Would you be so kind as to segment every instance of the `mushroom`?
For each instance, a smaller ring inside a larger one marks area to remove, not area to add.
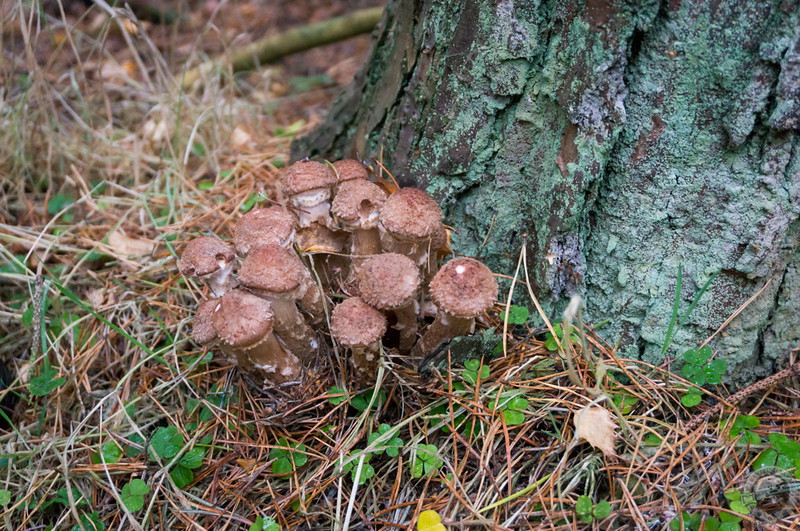
[[[276,206],[254,209],[245,214],[237,224],[234,230],[234,239],[236,251],[245,256],[252,250],[261,245],[275,243],[287,249],[292,243],[294,238],[296,220],[293,214],[283,206]]]
[[[344,229],[352,234],[350,251],[353,256],[379,254],[381,250],[380,237],[378,229],[378,220],[380,212],[386,200],[386,193],[377,185],[365,179],[354,179],[341,184],[331,206],[331,212],[335,219],[339,221]]]
[[[199,304],[192,323],[192,336],[195,342],[202,346],[209,348],[213,348],[219,346],[219,337],[213,323],[213,315],[219,304],[219,299],[212,299],[203,301]],[[222,352],[225,356],[225,361],[232,364],[239,365],[246,371],[252,367],[244,360],[240,360],[233,356],[227,350]]]
[[[186,277],[197,277],[208,285],[214,296],[221,296],[234,288],[236,284],[231,275],[235,260],[235,253],[233,247],[228,243],[218,238],[209,236],[201,236],[190,241],[184,250],[178,263],[179,271]]]
[[[314,333],[298,309],[295,301],[302,297],[307,288],[306,279],[307,271],[295,253],[276,244],[266,244],[255,249],[243,260],[239,272],[239,279],[241,284],[257,295],[271,301],[275,321],[274,326],[276,332],[290,350],[307,363],[315,359],[318,344]]]
[[[400,331],[399,349],[402,354],[408,352],[416,342],[417,322],[417,310],[416,297],[420,283],[419,269],[409,257],[395,253],[386,253],[367,257],[358,268],[355,275],[359,294],[366,303],[380,310],[394,311],[398,323],[393,327]]]
[[[352,159],[344,159],[333,163],[333,166],[336,173],[337,181],[337,187],[350,180],[362,179],[366,180],[369,176],[366,168],[360,161]]]
[[[192,336],[195,342],[202,346],[214,346],[217,342],[219,338],[212,322],[212,316],[215,308],[218,303],[218,299],[204,300],[199,304],[192,323]]]
[[[352,355],[350,360],[356,374],[357,380],[363,384],[370,384],[375,382],[381,347],[381,340],[387,329],[387,321],[384,314],[367,304],[361,298],[355,297],[346,300],[335,307],[332,312],[331,321],[331,331],[335,339],[344,346],[350,348]]]
[[[444,225],[440,225],[434,232],[431,238],[426,274],[430,277],[434,276],[438,269],[438,255],[448,252],[448,232]]]
[[[327,165],[316,161],[304,160],[295,163],[289,167],[284,177],[284,190],[289,197],[291,202],[298,210],[298,223],[300,227],[308,227],[315,222],[325,226],[330,226],[330,203],[332,187],[336,184],[336,173]]]
[[[416,355],[426,355],[444,340],[467,334],[473,331],[475,318],[490,309],[497,299],[498,287],[492,272],[482,263],[472,258],[455,258],[443,266],[430,282],[430,294],[438,309],[435,319],[412,351]]]
[[[440,207],[436,201],[424,191],[414,188],[402,188],[389,195],[380,214],[380,226],[383,232],[382,243],[384,251],[403,254],[411,258],[420,267],[427,269],[429,257],[432,249],[432,241],[442,226],[441,222],[443,215]]]
[[[270,302],[250,293],[240,290],[233,290],[221,297],[217,302],[212,313],[212,324],[219,337],[221,349],[228,355],[237,360],[237,364],[262,383],[262,385],[281,384],[299,380],[302,371],[300,363],[296,356],[285,350],[273,333],[274,316]]]

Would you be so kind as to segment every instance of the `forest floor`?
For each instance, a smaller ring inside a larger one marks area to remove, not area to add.
[[[177,80],[186,68],[264,36],[376,4],[368,1],[135,2],[141,21],[131,26],[101,7],[76,1],[32,3],[15,0],[0,4],[0,77],[0,369],[0,520],[7,529],[444,529],[497,529],[652,528],[726,530],[800,526],[800,399],[796,378],[776,382],[735,403],[723,382],[725,367],[702,342],[680,360],[657,367],[615,356],[614,338],[603,337],[602,324],[584,325],[578,317],[554,321],[522,308],[535,303],[535,294],[527,288],[523,252],[519,271],[497,272],[514,279],[513,301],[507,291],[472,341],[457,342],[420,376],[420,361],[388,350],[375,389],[349,386],[345,362],[332,349],[303,387],[279,395],[254,393],[237,372],[191,341],[191,319],[204,290],[178,274],[175,260],[187,241],[200,234],[230,235],[242,213],[276,197],[274,183],[287,162],[291,139],[312,129],[369,53],[368,35],[309,51],[236,77],[223,68],[206,76],[201,87],[182,91]],[[448,363],[456,349],[467,350],[467,363]]]

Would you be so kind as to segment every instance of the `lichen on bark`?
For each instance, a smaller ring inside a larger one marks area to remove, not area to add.
[[[374,55],[349,92],[335,104],[323,126],[294,145],[295,156],[344,156],[381,157],[403,184],[424,187],[443,203],[449,223],[458,229],[453,241],[457,252],[482,258],[498,273],[512,273],[520,247],[527,244],[533,286],[553,316],[568,297],[578,291],[586,297],[590,318],[611,320],[602,333],[626,353],[657,363],[671,315],[678,267],[683,266],[682,313],[711,274],[719,274],[676,337],[671,356],[709,336],[727,317],[768,282],[767,288],[712,344],[729,362],[739,384],[779,369],[783,354],[800,340],[800,274],[797,269],[800,222],[800,163],[798,95],[800,21],[796,3],[775,0],[755,2],[564,0],[547,2],[414,0],[392,2],[377,35]]]

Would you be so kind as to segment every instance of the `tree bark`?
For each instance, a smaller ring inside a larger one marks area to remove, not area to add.
[[[800,42],[800,16],[797,1],[652,0],[648,1],[396,0],[388,5],[370,61],[318,129],[294,144],[293,156],[380,157],[402,184],[424,187],[444,204],[447,221],[456,228],[455,252],[482,258],[496,273],[512,274],[521,245],[527,245],[534,288],[554,314],[575,291],[585,295],[590,319],[611,319],[601,332],[612,343],[619,340],[622,352],[658,364],[672,313],[678,270],[682,265],[681,316],[710,276],[719,273],[676,336],[669,353],[674,356],[708,337],[740,306],[769,282],[767,288],[711,344],[729,363],[735,383],[749,382],[785,367],[785,353],[800,341]]]

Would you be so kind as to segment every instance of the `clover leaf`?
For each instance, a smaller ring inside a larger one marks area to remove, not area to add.
[[[306,454],[307,448],[305,444],[297,443],[289,444],[285,438],[281,438],[277,441],[280,448],[274,448],[270,451],[269,458],[274,460],[272,464],[272,472],[279,475],[285,475],[306,464],[308,458]]]
[[[443,461],[438,456],[438,449],[435,445],[429,444],[418,444],[416,455],[411,462],[411,472],[413,478],[419,478],[423,476],[430,477],[443,465]]]
[[[149,486],[142,480],[138,478],[135,478],[123,486],[121,493],[121,497],[122,501],[129,511],[134,512],[140,510],[144,505],[144,495],[148,493],[150,490]]]
[[[490,374],[490,367],[486,365],[482,365],[480,360],[473,359],[463,362],[466,369],[462,374],[464,380],[471,385],[475,385],[479,377],[482,382],[489,378]]]
[[[180,451],[184,444],[184,437],[175,426],[169,426],[165,427],[159,427],[152,438],[150,445],[151,458],[155,459],[156,454],[160,459],[169,460],[176,456]]]
[[[329,403],[335,406],[340,404],[346,401],[348,397],[346,390],[337,386],[333,386],[326,394],[331,395],[328,399]]]
[[[385,447],[374,451],[375,455],[382,455],[384,452],[391,457],[397,457],[399,454],[399,450],[403,445],[403,440],[398,437],[393,437],[388,440],[383,442],[382,446]],[[391,426],[387,424],[381,424],[376,432],[373,433],[368,436],[368,445],[372,445],[376,440],[391,430]]]
[[[350,457],[353,458],[342,467],[342,472],[346,473],[350,472],[351,476],[351,480],[355,483],[357,481],[359,485],[365,484],[367,480],[371,478],[375,475],[375,471],[372,465],[368,464],[372,456],[372,453],[367,453],[354,457],[364,450],[355,449],[350,453]],[[359,471],[359,462],[361,462],[361,466]]]

